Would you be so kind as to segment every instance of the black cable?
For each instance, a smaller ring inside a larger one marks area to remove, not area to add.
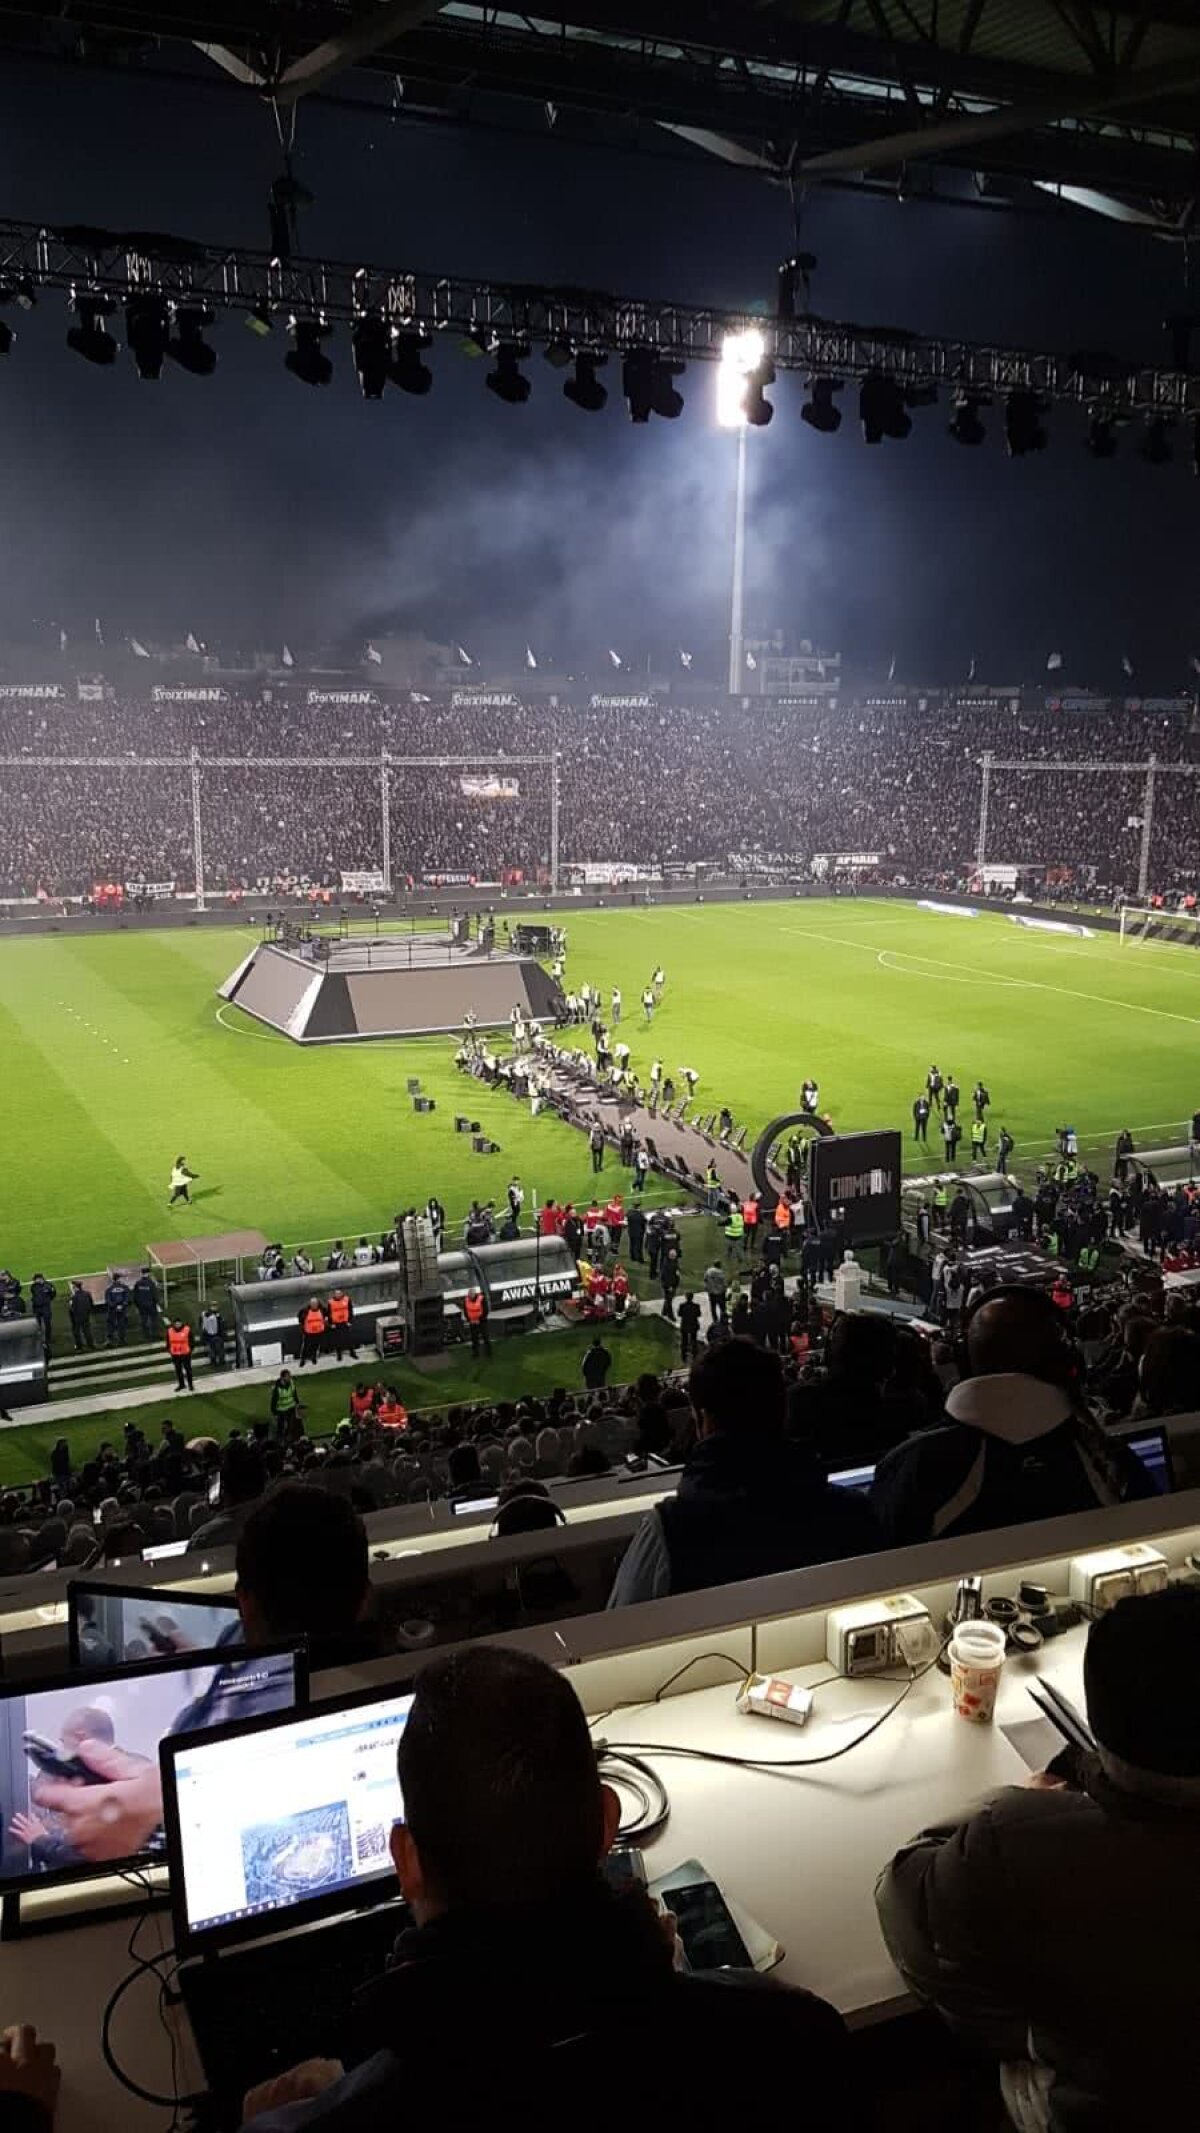
[[[155,1956],[139,1956],[136,1952],[137,1937],[152,1909],[153,1895],[148,1879],[125,1873],[122,1878],[145,1893],[147,1900],[145,1907],[136,1915],[127,1943],[127,1953],[134,1967],[117,1983],[105,2007],[101,2025],[101,2051],[106,2066],[119,2085],[140,2100],[159,2108],[172,2110],[175,2124],[182,2109],[198,2107],[205,2099],[206,2091],[180,2096],[176,2085],[175,2093],[167,2097],[144,2087],[124,2071],[117,2060],[111,2044],[111,2029],[116,2010],[128,1989],[147,1974],[153,1975],[159,1987],[160,2015],[167,1984],[159,1965],[172,1959],[174,1950],[160,1950]],[[175,2051],[172,2037],[172,2074],[175,2075]]]
[[[599,1776],[632,1796],[638,1803],[639,1813],[633,1822],[622,1821],[616,1836],[621,1843],[642,1846],[648,1845],[659,1835],[669,1819],[670,1809],[669,1795],[663,1781],[653,1769],[637,1755],[626,1753],[623,1743],[612,1747],[602,1746],[598,1758]]]

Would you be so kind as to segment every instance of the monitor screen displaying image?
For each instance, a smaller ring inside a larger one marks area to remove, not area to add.
[[[146,1587],[124,1587],[76,1581],[68,1589],[71,1665],[87,1671],[214,1649],[243,1642],[240,1615],[232,1593],[210,1595]]]
[[[293,1709],[308,1689],[303,1655],[296,1647],[265,1651],[194,1655],[77,1677],[22,1684],[0,1691],[0,1890],[34,1887],[165,1859],[162,1792],[158,1752],[163,1737],[177,1731],[195,1732],[243,1718]]]

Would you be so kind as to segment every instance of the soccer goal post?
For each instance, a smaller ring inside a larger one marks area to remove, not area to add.
[[[1123,904],[1120,911],[1120,945],[1160,943],[1200,947],[1200,915],[1176,911],[1154,910]]]

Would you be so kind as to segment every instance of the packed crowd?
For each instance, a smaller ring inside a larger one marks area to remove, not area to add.
[[[816,853],[878,853],[883,870],[963,875],[976,854],[982,753],[1050,761],[1200,762],[1200,730],[1181,715],[1050,711],[844,703],[837,712],[759,704],[591,708],[534,704],[464,710],[442,702],[379,702],[347,709],[242,697],[217,706],[123,700],[47,707],[0,701],[0,753],[30,758],[7,773],[0,799],[0,895],[80,895],[98,881],[175,883],[189,889],[194,881],[191,769],[155,760],[198,750],[206,880],[215,891],[275,891],[313,882],[339,887],[341,872],[379,867],[383,850],[379,750],[403,756],[474,753],[502,774],[504,757],[559,755],[561,852],[566,862],[751,866],[767,858],[805,867]],[[498,879],[506,870],[534,880],[550,858],[549,774],[545,765],[511,770],[518,790],[507,797],[463,793],[459,767],[393,766],[388,777],[393,879]],[[1136,772],[1032,771],[993,775],[988,853],[1001,863],[1072,868],[1108,893],[1137,883],[1144,782]],[[1190,884],[1196,805],[1195,779],[1163,774],[1157,784],[1150,866],[1162,889]],[[287,768],[221,763],[226,756],[291,759]],[[78,758],[72,768],[38,765],[42,754]]]

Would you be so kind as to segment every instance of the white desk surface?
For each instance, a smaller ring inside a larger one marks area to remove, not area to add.
[[[994,1726],[978,1727],[954,1717],[947,1677],[931,1670],[875,1736],[831,1764],[785,1776],[650,1755],[671,1796],[670,1822],[645,1856],[651,1879],[695,1856],[733,1897],[782,1943],[785,1953],[778,1975],[819,1992],[859,2024],[898,2012],[908,2001],[879,1935],[872,1896],[877,1875],[899,1845],[926,1824],[960,1815],[1000,1784],[1021,1782],[1028,1771],[1000,1730],[1001,1723],[1038,1718],[1022,1684],[1041,1675],[1081,1704],[1082,1630],[1047,1645],[1037,1658],[1006,1663]],[[29,2020],[57,2042],[65,2070],[57,2133],[164,2133],[171,2114],[126,2095],[104,2066],[99,2047],[101,2015],[111,1990],[127,1970],[128,1919],[0,1944],[0,2023]],[[609,1742],[671,1742],[769,1760],[822,1754],[842,1743],[900,1693],[901,1683],[869,1680],[831,1683],[819,1690],[813,1716],[804,1729],[741,1715],[734,1709],[735,1678],[729,1684],[614,1713],[593,1728]],[[146,2087],[171,2093],[170,2049],[157,2012],[157,1987],[149,1976],[130,1988],[113,2028],[120,2063]],[[139,1951],[170,1945],[170,1914],[163,1908],[141,1929]],[[196,2086],[196,2070],[186,2045],[179,2070],[182,2088]],[[792,1678],[812,1682],[830,1670],[821,1665],[793,1669]]]

